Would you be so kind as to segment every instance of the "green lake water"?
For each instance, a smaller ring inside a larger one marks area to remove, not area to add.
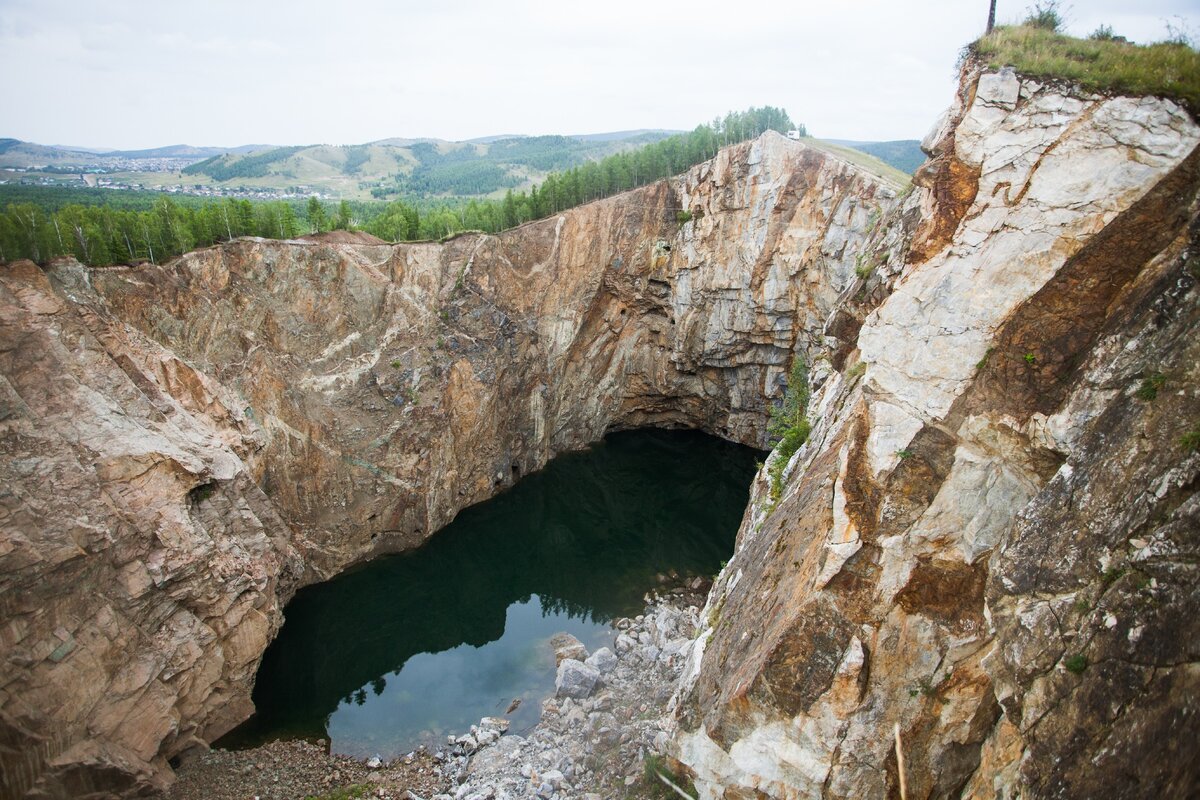
[[[285,610],[286,623],[263,657],[253,697],[258,713],[217,744],[226,747],[250,746],[275,738],[327,738],[334,753],[392,758],[422,743],[440,744],[447,733],[463,733],[484,715],[507,716],[518,733],[536,723],[542,700],[554,692],[555,663],[547,639],[559,630],[573,633],[591,649],[612,643],[611,619],[641,613],[643,594],[655,587],[657,574],[712,575],[731,554],[758,452],[695,432],[644,430],[613,434],[586,451],[564,455],[499,496],[467,509],[416,552],[381,558],[300,592]],[[518,699],[522,702],[513,713],[504,713]]]

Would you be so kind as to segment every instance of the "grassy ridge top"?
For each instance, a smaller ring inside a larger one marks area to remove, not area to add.
[[[1179,101],[1195,116],[1200,116],[1200,53],[1184,43],[1166,42],[1147,45],[1139,45],[1116,39],[1079,39],[1040,27],[1021,25],[999,27],[970,46],[971,52],[993,68],[1012,66],[1020,73],[1032,77],[1064,79],[1079,83],[1084,88],[1104,93],[1159,96]]]
[[[842,145],[834,142],[808,137],[804,137],[801,141],[806,145],[830,154],[866,170],[890,185],[898,191],[902,191],[908,187],[911,182],[911,175],[873,155],[857,148]]]

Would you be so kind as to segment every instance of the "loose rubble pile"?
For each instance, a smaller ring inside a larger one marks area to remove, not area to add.
[[[322,745],[301,741],[275,742],[252,750],[208,752],[185,760],[167,796],[168,800],[290,800],[368,797],[396,800],[497,800],[524,798],[547,800],[611,800],[661,794],[662,786],[646,776],[645,759],[663,751],[667,736],[667,707],[699,623],[699,610],[710,583],[695,578],[688,585],[650,596],[644,615],[613,622],[618,632],[613,650],[604,646],[591,653],[573,636],[558,633],[551,641],[557,660],[556,695],[543,702],[541,719],[525,736],[507,735],[508,720],[487,716],[465,733],[448,737],[445,747],[433,753],[421,749],[387,763],[377,757],[366,761],[328,754]]]
[[[427,797],[445,790],[449,784],[430,755],[421,749],[388,763],[373,759],[367,763],[350,757],[329,754],[322,743],[294,740],[273,742],[250,750],[233,751],[213,750],[186,760],[177,772],[178,778],[165,796],[170,800],[299,800],[308,797],[349,798],[384,798],[388,800],[408,800],[413,797]]]
[[[553,644],[559,658],[555,696],[543,702],[541,720],[527,736],[497,735],[504,721],[487,718],[467,736],[455,738],[452,750],[438,754],[455,788],[433,800],[502,800],[522,798],[597,800],[646,796],[663,788],[655,781],[647,783],[646,758],[663,751],[668,734],[666,710],[699,623],[698,606],[703,597],[678,590],[668,595],[650,598],[646,613],[635,618],[617,620],[616,652],[603,647],[588,655],[580,642],[560,633]],[[481,735],[490,743],[478,744]]]

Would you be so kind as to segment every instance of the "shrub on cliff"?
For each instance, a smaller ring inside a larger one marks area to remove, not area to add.
[[[1053,32],[1057,32],[1062,28],[1064,20],[1059,10],[1060,4],[1059,0],[1038,0],[1029,10],[1027,16],[1023,22],[1024,25]]]

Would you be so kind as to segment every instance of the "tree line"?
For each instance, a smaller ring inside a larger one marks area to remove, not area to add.
[[[756,137],[767,130],[785,131],[796,128],[784,110],[765,106],[727,115],[684,134],[668,137],[632,151],[623,152],[551,175],[527,192],[509,190],[502,199],[453,200],[440,202],[340,203],[331,207],[314,196],[302,203],[232,199],[180,202],[171,197],[157,196],[149,208],[92,205],[76,202],[58,205],[49,200],[10,202],[0,216],[0,263],[26,258],[42,263],[64,255],[93,266],[149,261],[159,263],[197,248],[243,236],[281,239],[338,229],[361,229],[388,241],[437,239],[466,230],[496,232],[674,175],[714,156],[721,147]]]
[[[254,202],[229,198],[197,205],[184,205],[169,197],[158,197],[149,210],[134,210],[95,205],[69,204],[51,212],[34,202],[9,203],[0,217],[0,262],[26,258],[42,263],[61,256],[71,256],[88,265],[101,266],[148,261],[159,263],[197,248],[243,236],[286,239],[312,232],[351,227],[353,214],[345,201],[332,211],[315,198],[311,198],[305,213],[298,213],[294,205],[284,201]]]
[[[682,172],[714,156],[721,147],[757,137],[767,130],[782,132],[794,129],[807,136],[804,126],[794,124],[784,110],[768,106],[728,114],[685,134],[670,136],[635,150],[619,153],[563,171],[550,173],[540,185],[535,184],[528,192],[509,190],[502,199],[473,199],[463,203],[428,208],[415,226],[410,223],[417,210],[413,204],[402,201],[391,203],[362,224],[363,229],[381,238],[396,241],[418,238],[438,238],[464,230],[482,230],[492,233],[555,214],[578,205],[642,186]]]

